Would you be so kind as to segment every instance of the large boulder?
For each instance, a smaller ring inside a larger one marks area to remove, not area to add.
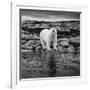
[[[69,46],[69,44],[68,40],[64,40],[63,41],[62,40],[60,44],[62,45],[60,46]]]
[[[71,45],[70,45],[67,50],[69,52],[74,52],[75,50],[73,46]]]

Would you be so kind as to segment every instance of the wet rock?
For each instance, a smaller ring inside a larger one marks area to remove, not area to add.
[[[80,64],[80,60],[75,60],[73,61],[71,62],[73,63]]]

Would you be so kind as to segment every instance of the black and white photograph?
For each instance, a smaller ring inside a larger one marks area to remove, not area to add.
[[[20,62],[19,75],[20,79],[24,79],[39,78],[61,77],[65,77],[80,76],[80,14],[81,14],[80,12],[70,11],[46,10],[28,9],[21,9],[19,10],[20,16],[19,14],[20,20],[19,24],[20,28],[19,27],[20,35]]]

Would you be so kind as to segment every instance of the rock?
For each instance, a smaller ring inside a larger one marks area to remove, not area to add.
[[[41,46],[37,46],[36,49],[36,50],[40,50],[41,48]]]
[[[39,38],[35,33],[33,36],[34,39],[39,39]]]
[[[75,51],[73,46],[70,45],[67,50],[69,52],[74,52]]]
[[[69,46],[69,42],[67,41],[61,41],[60,45],[61,44],[63,46]]]
[[[58,50],[61,52],[65,51],[63,49],[63,47],[59,46],[58,46]]]

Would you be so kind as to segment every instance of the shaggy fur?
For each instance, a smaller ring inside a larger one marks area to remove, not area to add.
[[[51,50],[50,45],[52,44],[53,45],[53,49],[57,50],[57,46],[56,48],[57,44],[57,32],[55,28],[50,28],[52,29],[47,30],[49,29],[45,29],[40,32],[40,39],[43,49]]]

